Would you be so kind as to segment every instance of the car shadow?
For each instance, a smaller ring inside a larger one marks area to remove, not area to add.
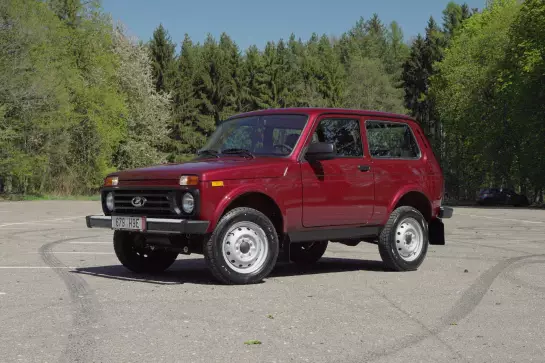
[[[131,272],[121,265],[114,265],[100,266],[77,268],[71,271],[76,273],[110,279],[163,285],[182,284],[187,284],[217,285],[219,284],[213,277],[202,258],[196,258],[194,259],[188,259],[178,260],[165,272],[153,274],[139,274]],[[303,275],[322,274],[357,271],[366,271],[385,272],[387,271],[381,261],[361,260],[357,259],[335,258],[323,258],[312,266],[302,267],[292,263],[278,263],[268,277],[285,277]]]

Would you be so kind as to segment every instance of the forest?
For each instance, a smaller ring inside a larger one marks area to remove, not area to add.
[[[484,187],[509,187],[525,194],[535,203],[542,203],[545,184],[545,2],[541,0],[488,0],[484,9],[471,9],[465,4],[450,2],[443,11],[441,20],[430,17],[422,34],[407,40],[397,21],[386,25],[376,13],[363,16],[354,24],[347,24],[345,33],[332,36],[316,33],[304,41],[295,34],[286,39],[270,40],[262,50],[255,45],[243,50],[225,33],[216,38],[209,34],[202,43],[192,41],[187,34],[184,39],[174,39],[160,23],[148,40],[141,40],[130,36],[130,31],[103,10],[98,0],[1,0],[0,8],[0,192],[27,195],[75,195],[96,193],[107,173],[116,170],[191,159],[220,121],[236,113],[266,108],[322,106],[377,110],[409,114],[421,124],[430,139],[445,174],[447,195],[456,201],[473,200],[478,189]]]

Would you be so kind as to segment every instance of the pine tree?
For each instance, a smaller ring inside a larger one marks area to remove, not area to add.
[[[171,132],[170,136],[173,141],[174,154],[170,156],[170,161],[180,160],[180,155],[187,154],[193,154],[205,143],[206,139],[204,135],[210,134],[213,124],[201,122],[199,110],[200,103],[196,91],[200,69],[200,55],[198,46],[194,45],[189,36],[185,34],[180,53],[175,62],[176,66],[175,78],[173,84],[173,119],[171,123]]]
[[[197,90],[200,101],[200,110],[202,122],[218,124],[221,120],[229,111],[229,107],[232,103],[232,95],[235,86],[229,66],[229,58],[225,50],[227,46],[227,40],[223,37],[223,44],[221,48],[212,36],[208,35],[202,47],[200,78]]]
[[[419,34],[412,44],[410,51],[410,55],[403,65],[402,79],[403,79],[405,95],[405,107],[410,110],[411,115],[418,120],[421,120],[425,111],[425,97],[427,89],[427,80],[429,76],[425,61],[426,44],[423,37]]]
[[[167,92],[170,91],[172,85],[174,68],[175,44],[172,42],[167,30],[166,30],[161,23],[155,30],[152,38],[149,43],[150,55],[152,63],[153,76],[155,80],[155,86],[157,91]]]
[[[244,77],[244,82],[245,92],[248,96],[247,101],[247,106],[248,110],[255,110],[267,108],[269,104],[265,103],[267,82],[265,71],[265,66],[263,58],[257,47],[253,44],[246,52],[245,60],[243,65],[244,69],[243,73]]]
[[[318,79],[318,89],[325,100],[330,107],[339,107],[342,105],[344,93],[344,78],[345,76],[343,67],[327,36],[323,35],[320,39],[318,46],[318,50],[319,68],[316,75]]]

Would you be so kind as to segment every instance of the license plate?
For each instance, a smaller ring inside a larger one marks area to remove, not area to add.
[[[117,216],[112,216],[112,229],[119,230],[145,231],[146,221],[145,217],[139,217]]]

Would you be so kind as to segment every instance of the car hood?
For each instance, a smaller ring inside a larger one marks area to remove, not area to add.
[[[202,181],[223,179],[221,180],[240,179],[271,178],[277,178],[283,176],[290,161],[282,158],[262,157],[257,157],[253,159],[248,159],[241,157],[223,157],[219,158],[200,159],[181,163],[159,165],[142,168],[120,171],[109,175],[112,176],[118,176],[120,181],[155,180],[177,180],[183,175],[197,175]]]

